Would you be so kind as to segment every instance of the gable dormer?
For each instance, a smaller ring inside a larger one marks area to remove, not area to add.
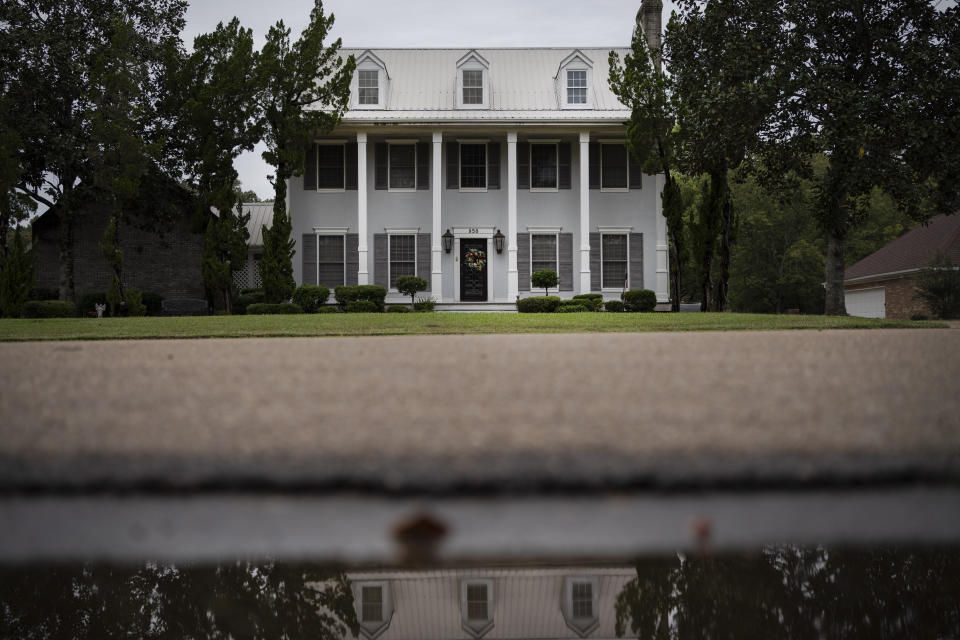
[[[456,62],[456,109],[490,109],[489,62],[475,50],[470,50]]]
[[[593,61],[577,48],[562,60],[555,76],[555,82],[559,105],[561,109],[594,109],[593,82]]]
[[[384,109],[386,105],[390,79],[385,63],[370,50],[366,50],[356,58],[356,68],[352,85],[352,109]]]

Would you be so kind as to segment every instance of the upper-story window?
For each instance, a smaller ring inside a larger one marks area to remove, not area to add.
[[[483,70],[463,70],[463,103],[466,105],[481,105],[483,102]]]
[[[574,618],[593,618],[593,586],[591,582],[583,582],[575,581],[572,585],[572,612]]]
[[[490,93],[488,72],[489,68],[489,62],[475,50],[471,50],[458,60],[456,66],[456,109],[485,109],[490,107]]]
[[[487,188],[487,143],[461,143],[459,147],[460,159],[460,188],[464,190],[478,189],[483,190]]]
[[[416,189],[416,143],[389,143],[388,166],[388,184],[390,190],[412,191]]]
[[[530,143],[530,189],[557,190],[558,143]]]
[[[365,623],[383,621],[383,587],[379,585],[363,586],[361,589],[361,621]]]
[[[587,102],[587,70],[567,70],[567,103],[571,105],[585,105]]]
[[[346,172],[345,151],[346,145],[342,143],[335,143],[331,144],[317,144],[317,190],[345,190],[345,178]]]
[[[601,173],[601,190],[627,190],[629,186],[629,153],[624,143],[602,143],[600,147]]]
[[[354,598],[357,617],[362,635],[369,640],[373,640],[382,634],[389,625],[393,614],[392,598],[389,583],[385,581],[353,582]]]
[[[572,576],[565,579],[562,607],[563,614],[567,625],[583,638],[587,637],[595,630],[599,623],[598,612],[598,588],[599,584],[597,578],[584,576]]]
[[[360,70],[358,73],[358,92],[359,104],[364,105],[375,105],[379,104],[379,70]]]
[[[475,638],[480,638],[493,627],[493,581],[489,579],[471,579],[460,582],[461,616],[462,628]]]

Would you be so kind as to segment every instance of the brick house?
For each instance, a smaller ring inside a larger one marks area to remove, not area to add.
[[[863,317],[908,319],[914,314],[932,315],[925,302],[916,297],[916,279],[919,272],[926,267],[939,251],[949,258],[953,266],[960,266],[960,215],[940,215],[931,219],[927,225],[919,226],[846,269],[844,283],[846,307],[849,315]]]
[[[121,225],[119,232],[120,248],[124,255],[123,268],[124,285],[137,290],[155,293],[167,298],[206,298],[202,269],[205,225],[196,223],[194,202],[188,193],[176,185],[169,185],[165,191],[135,211],[128,211],[129,224]],[[77,298],[87,293],[105,293],[111,281],[112,272],[102,254],[99,244],[109,221],[109,212],[96,202],[88,202],[81,207],[75,223],[74,264],[74,281]],[[34,246],[37,253],[36,287],[54,289],[59,287],[59,220],[55,209],[50,209],[33,221]],[[162,215],[157,210],[164,208]]]

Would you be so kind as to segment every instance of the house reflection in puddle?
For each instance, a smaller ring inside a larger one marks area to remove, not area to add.
[[[749,553],[657,555],[621,564],[577,563],[410,568],[340,568],[311,563],[237,562],[211,566],[177,566],[149,563],[136,567],[97,565],[0,566],[0,638],[171,638],[433,640],[479,640],[637,637],[669,640],[691,638],[960,638],[960,550],[956,547],[841,549],[813,547],[776,546]]]

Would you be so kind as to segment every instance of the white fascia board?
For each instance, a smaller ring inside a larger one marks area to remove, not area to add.
[[[863,282],[868,282],[874,280],[879,280],[902,276],[918,272],[922,270],[921,268],[911,268],[911,269],[875,274],[849,279],[844,279],[844,284],[853,284]]]

